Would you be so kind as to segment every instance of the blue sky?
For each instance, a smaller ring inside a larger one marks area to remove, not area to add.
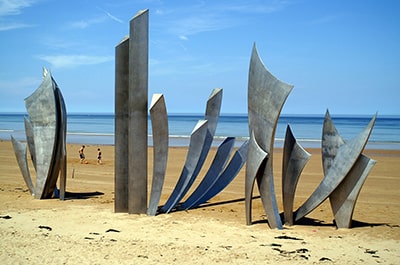
[[[324,114],[327,108],[334,114],[400,114],[398,105],[400,90],[400,1],[357,1],[321,1],[317,0],[255,1],[161,1],[141,0],[137,1],[51,0],[0,0],[0,112],[25,112],[24,98],[28,96],[40,85],[43,67],[48,68],[60,87],[69,113],[92,112],[112,113],[114,109],[114,65],[115,47],[129,32],[129,20],[140,10],[149,8],[149,103],[153,93],[164,93],[169,113],[204,113],[206,101],[212,90],[217,87],[223,88],[222,113],[247,113],[247,92],[248,70],[252,47],[255,42],[260,55],[267,68],[278,78],[295,86],[283,109],[283,114]]]

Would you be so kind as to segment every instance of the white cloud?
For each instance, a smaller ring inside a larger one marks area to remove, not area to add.
[[[120,19],[108,12],[100,8],[97,8],[100,10],[105,13],[108,17],[117,22],[123,24],[124,22]]]
[[[85,20],[75,21],[70,23],[69,26],[69,27],[73,28],[84,29],[92,25],[97,24],[104,23],[102,22],[106,21],[106,16],[101,16],[99,17]]]
[[[34,26],[28,24],[16,22],[11,22],[6,19],[2,18],[4,17],[14,15],[19,15],[22,13],[22,9],[26,8],[34,4],[37,1],[31,0],[0,0],[0,17],[4,21],[0,25],[0,31],[5,31],[23,28],[30,27]]]
[[[51,64],[53,68],[72,68],[77,66],[86,65],[92,65],[99,64],[112,61],[114,60],[114,56],[100,56],[80,55],[39,55],[38,58],[47,62]]]
[[[31,0],[0,0],[0,17],[3,16],[17,15],[21,14],[21,10],[34,4],[37,1]]]
[[[0,24],[0,31],[4,31],[18,29],[22,28],[33,27],[33,25],[30,25],[22,23],[8,23],[10,24],[4,23],[6,24]]]
[[[247,22],[239,18],[241,14],[266,14],[280,11],[290,3],[285,1],[274,1],[262,2],[257,1],[244,4],[242,2],[228,1],[230,2],[221,3],[214,1],[208,3],[204,2],[192,2],[194,5],[186,5],[173,9],[165,10],[157,9],[155,14],[162,17],[163,24],[159,27],[167,27],[167,31],[168,31],[182,39],[182,36],[188,37],[189,36],[204,32],[217,31],[234,27]]]
[[[16,80],[0,80],[0,89],[1,93],[0,94],[3,99],[8,97],[11,96],[18,96],[22,98],[23,98],[29,93],[35,89],[40,85],[41,79],[40,77],[23,77],[23,78]]]

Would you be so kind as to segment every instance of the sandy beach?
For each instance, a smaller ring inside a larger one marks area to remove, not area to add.
[[[215,264],[400,264],[400,258],[400,183],[399,179],[400,165],[400,150],[365,150],[364,154],[378,161],[368,177],[360,193],[353,216],[353,229],[338,229],[334,226],[332,213],[328,200],[295,225],[281,230],[269,229],[260,199],[253,200],[253,225],[247,226],[245,222],[244,193],[245,167],[225,190],[206,204],[196,209],[152,216],[122,213],[114,213],[114,146],[87,145],[85,151],[88,164],[80,164],[78,152],[79,145],[68,144],[67,198],[64,202],[57,199],[37,200],[30,195],[19,170],[10,141],[0,141],[0,259],[2,264]],[[322,179],[322,170],[320,149],[307,149],[312,155],[300,179],[296,194],[295,209],[305,201]],[[172,191],[179,176],[186,157],[187,147],[170,148],[167,172],[160,205],[164,203]],[[274,171],[278,204],[282,212],[281,185],[281,169],[282,149],[276,149],[274,155]],[[98,146],[103,150],[103,165],[96,164]],[[149,152],[149,192],[151,185],[152,163],[152,148]],[[204,167],[206,170],[212,159],[216,149],[212,149]],[[204,169],[189,192],[193,191],[205,173]],[[259,195],[256,187],[254,196]],[[30,172],[34,176],[33,165]]]

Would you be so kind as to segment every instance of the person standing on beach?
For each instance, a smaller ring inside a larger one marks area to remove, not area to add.
[[[100,148],[98,148],[97,151],[98,151],[97,154],[97,164],[102,164],[102,159],[101,161],[102,157],[102,154]]]
[[[85,145],[82,145],[78,152],[79,152],[80,160],[81,165],[83,162],[84,164],[85,156],[84,152],[85,146]]]

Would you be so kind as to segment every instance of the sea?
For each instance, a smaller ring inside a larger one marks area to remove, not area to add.
[[[67,143],[102,145],[114,145],[114,131],[115,125],[114,114],[86,113],[67,114]],[[324,115],[292,115],[282,114],[279,119],[276,130],[274,147],[283,147],[284,139],[287,127],[289,125],[295,137],[304,148],[320,148]],[[400,115],[378,115],[376,122],[367,144],[366,149],[400,150]],[[217,146],[227,137],[235,137],[236,141],[235,146],[239,146],[249,138],[248,119],[247,114],[222,114],[219,118],[213,145]],[[204,119],[204,114],[168,114],[169,146],[189,146],[190,136],[198,121]],[[345,141],[352,139],[365,128],[373,116],[359,115],[331,115],[334,124]],[[0,140],[10,140],[12,136],[21,141],[26,141],[24,122],[24,116],[29,116],[25,113],[0,113]],[[151,121],[149,116],[148,129],[148,144],[152,146],[152,132]]]

